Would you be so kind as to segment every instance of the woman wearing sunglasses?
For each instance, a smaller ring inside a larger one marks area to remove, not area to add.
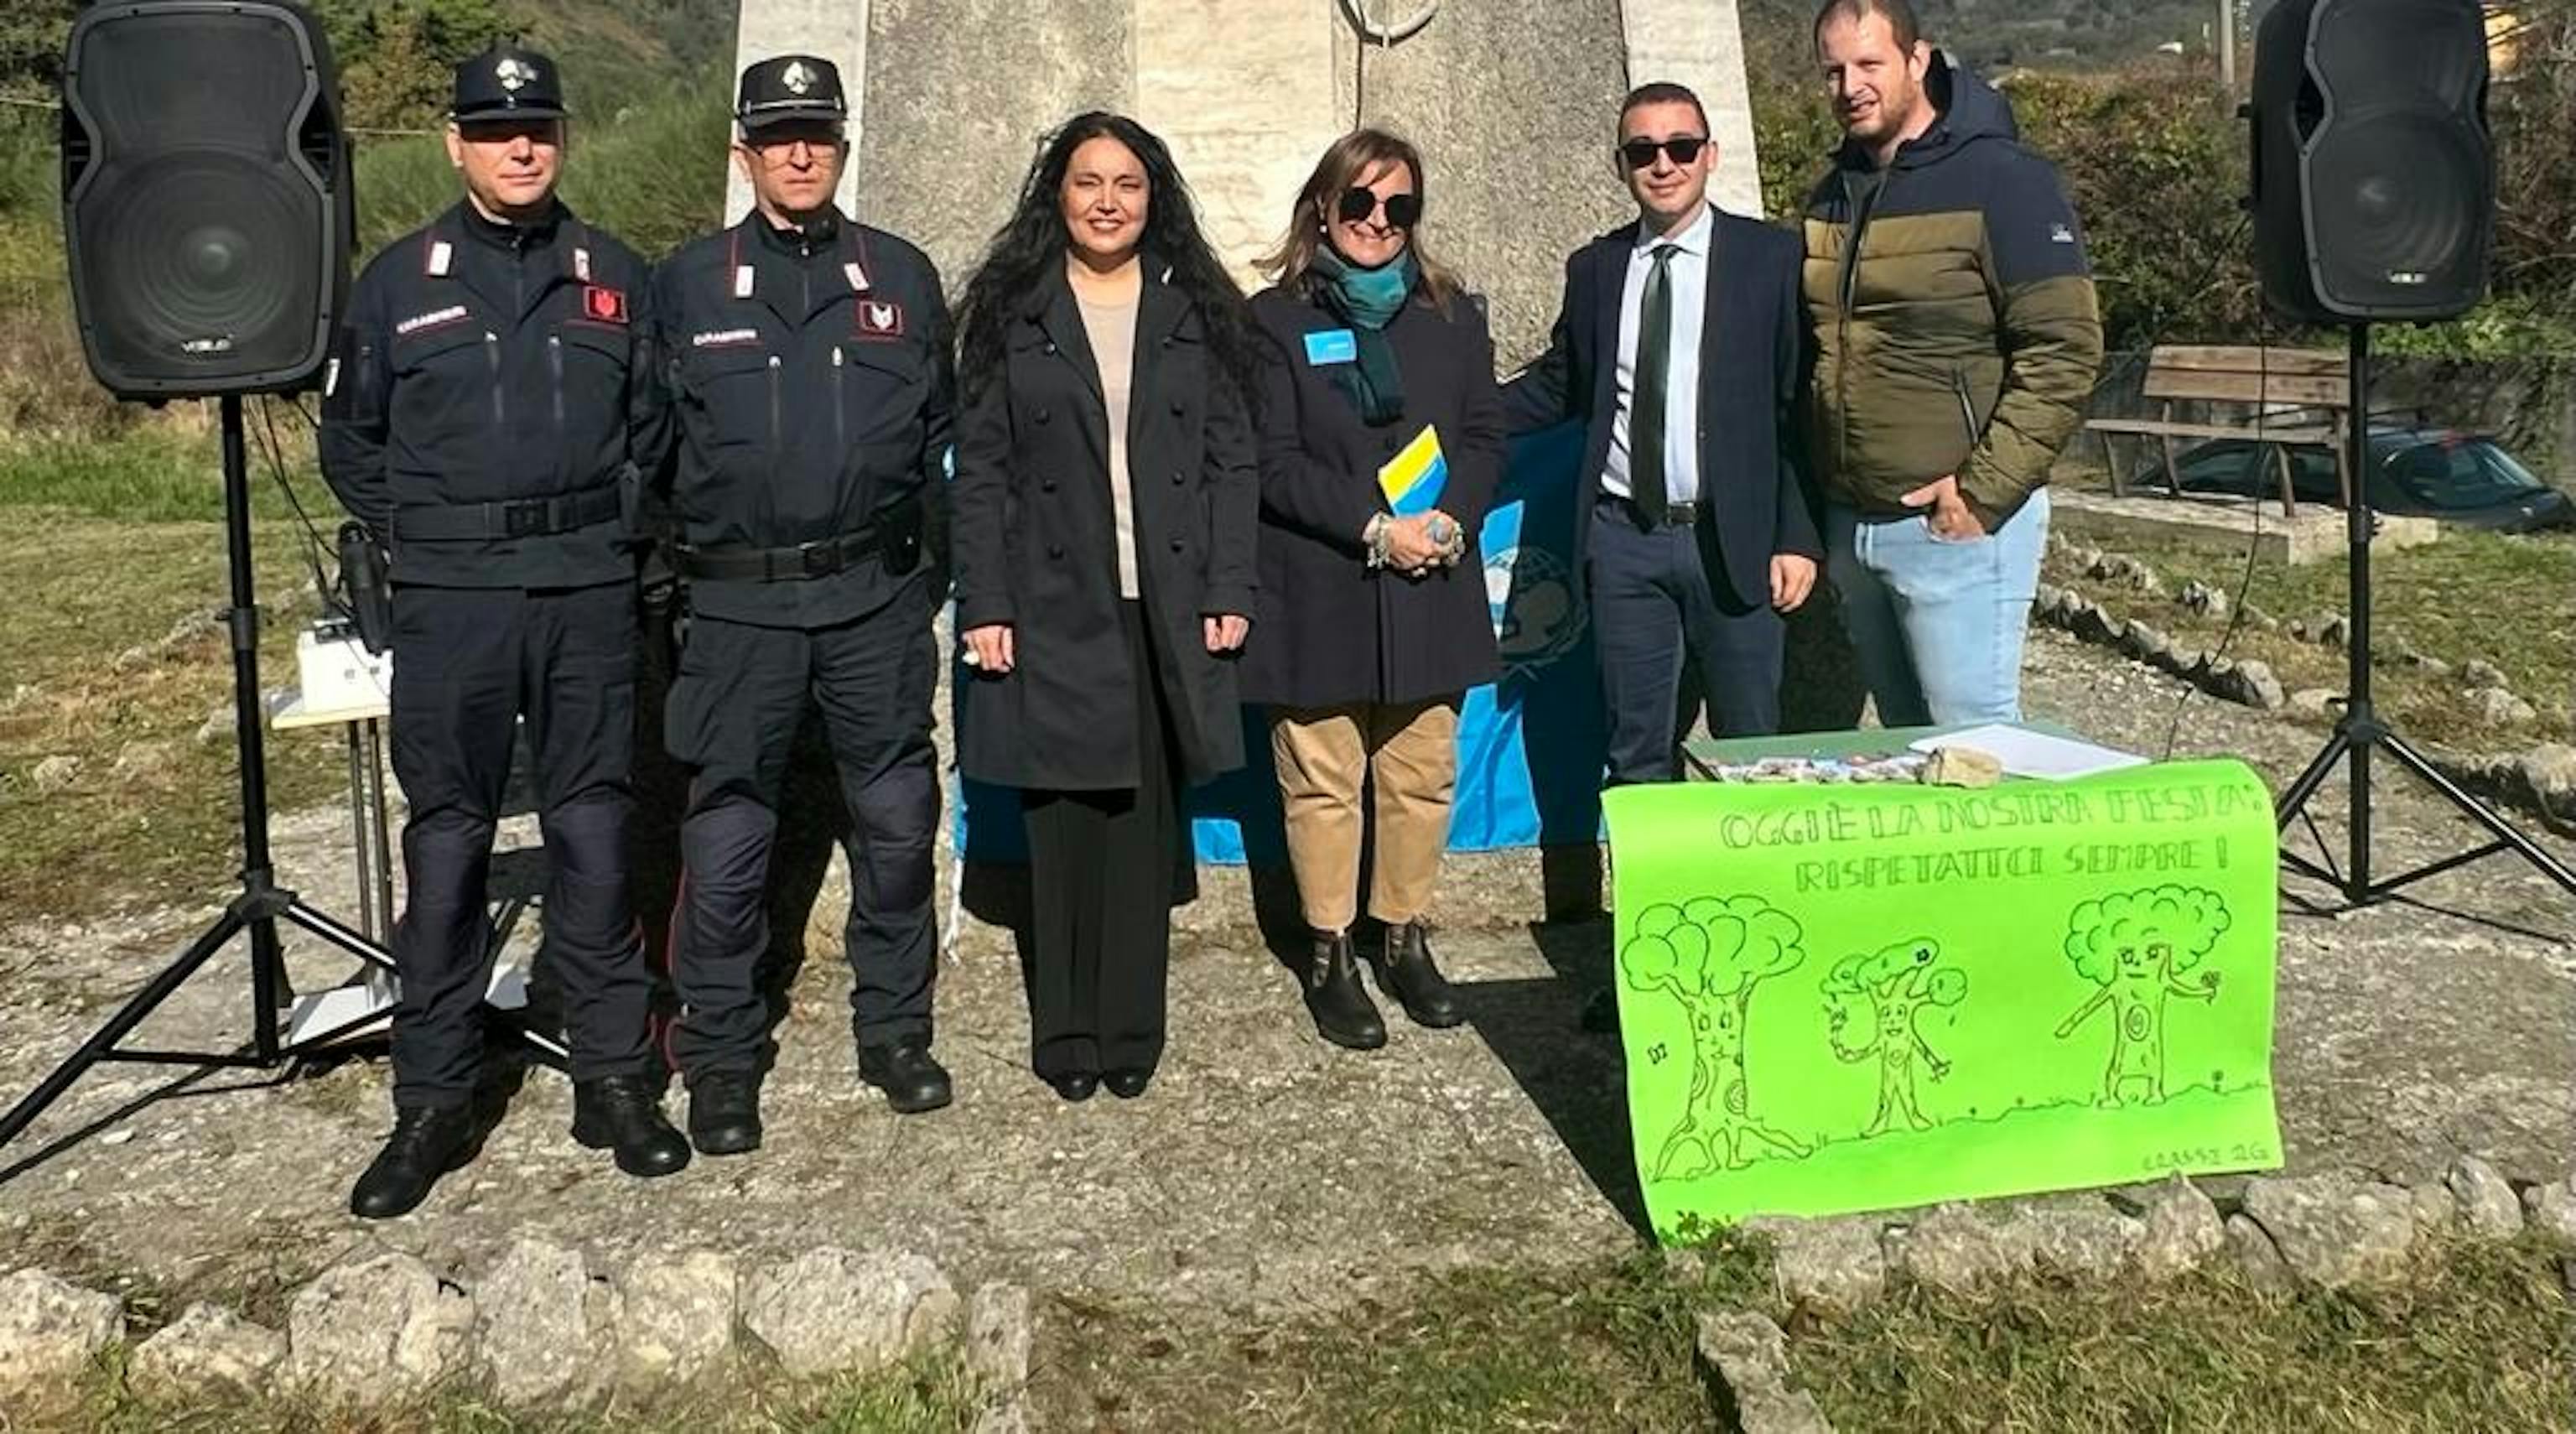
[[[1102,1083],[1122,1099],[1143,1095],[1163,1053],[1170,907],[1194,894],[1193,865],[1177,803],[1182,788],[1240,765],[1242,742],[1234,663],[1253,614],[1258,487],[1247,403],[1256,380],[1256,343],[1237,288],[1201,237],[1184,183],[1163,143],[1127,118],[1095,112],[1075,117],[1045,142],[1009,219],[963,293],[953,532],[958,626],[974,676],[960,685],[959,753],[964,776],[1021,790],[1034,886],[1028,979],[1034,1068],[1067,1102],[1088,1099]]]
[[[1253,299],[1253,314],[1275,346],[1261,398],[1261,579],[1266,597],[1263,634],[1246,656],[1245,699],[1267,705],[1291,863],[1312,945],[1303,996],[1323,1038],[1357,1050],[1384,1045],[1386,1028],[1357,973],[1352,928],[1359,913],[1363,832],[1372,838],[1366,914],[1386,929],[1378,982],[1419,1025],[1448,1028],[1464,1019],[1456,993],[1437,968],[1424,928],[1448,834],[1459,710],[1464,689],[1494,678],[1498,664],[1476,534],[1501,474],[1502,419],[1484,313],[1421,245],[1425,174],[1415,147],[1383,131],[1359,129],[1328,148],[1298,195],[1285,238],[1264,265],[1275,285]]]

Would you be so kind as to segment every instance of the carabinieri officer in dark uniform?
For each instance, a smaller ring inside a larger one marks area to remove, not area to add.
[[[935,669],[931,597],[921,552],[924,487],[942,478],[950,439],[953,383],[940,278],[915,246],[841,215],[833,198],[847,150],[842,80],[830,61],[794,54],[752,65],[740,79],[735,158],[752,183],[757,207],[738,225],[688,244],[657,270],[654,308],[678,438],[670,487],[690,621],[664,724],[672,756],[694,772],[681,842],[684,876],[671,960],[682,1007],[670,1051],[688,1080],[690,1137],[706,1155],[748,1152],[761,1142],[757,1089],[771,1053],[754,964],[768,945],[764,894],[790,744],[809,702],[820,707],[853,830],[847,844],[853,891],[846,924],[860,1078],[907,1114],[948,1104],[951,1079],[932,1056],[933,848],[940,806],[930,726]]]
[[[410,806],[403,844],[409,901],[392,943],[402,989],[393,1024],[395,1131],[350,1195],[354,1214],[388,1218],[413,1208],[480,1144],[472,1110],[491,935],[485,886],[519,720],[526,723],[551,873],[542,909],[547,949],[564,986],[576,1141],[613,1150],[619,1169],[644,1177],[682,1169],[690,1150],[661,1114],[648,1028],[649,977],[629,896],[626,841],[635,719],[636,561],[626,509],[662,440],[645,323],[646,266],[627,246],[581,221],[555,198],[566,116],[555,63],[541,54],[501,46],[459,66],[447,148],[467,188],[464,201],[379,254],[358,280],[326,375],[319,457],[333,491],[391,552],[393,764]]]

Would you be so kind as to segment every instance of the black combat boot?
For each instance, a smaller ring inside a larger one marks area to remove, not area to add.
[[[1320,1035],[1330,1042],[1354,1050],[1374,1050],[1386,1043],[1386,1028],[1359,975],[1353,946],[1347,932],[1321,933],[1314,934],[1304,981],[1304,999]]]
[[[929,1112],[949,1105],[953,1097],[951,1076],[931,1054],[928,1035],[904,1037],[887,1046],[862,1045],[859,1054],[859,1073],[862,1081],[883,1091],[895,1112],[907,1114]]]
[[[714,1156],[748,1153],[761,1146],[763,1131],[759,1110],[759,1076],[750,1070],[714,1070],[690,1076],[687,1083],[689,1100],[687,1123],[689,1137],[699,1153]]]
[[[1465,1015],[1456,989],[1438,969],[1427,941],[1427,933],[1420,922],[1415,921],[1388,928],[1380,973],[1382,989],[1395,996],[1414,1023],[1431,1028],[1451,1028],[1463,1023]]]
[[[648,1178],[672,1174],[688,1165],[690,1145],[662,1114],[652,1077],[634,1072],[575,1082],[572,1136],[585,1148],[613,1150],[617,1167],[629,1175]]]
[[[475,1117],[469,1105],[449,1107],[397,1107],[395,1126],[382,1149],[353,1186],[349,1202],[350,1213],[361,1218],[382,1219],[400,1216],[419,1206],[441,1176],[468,1163],[480,1149]]]

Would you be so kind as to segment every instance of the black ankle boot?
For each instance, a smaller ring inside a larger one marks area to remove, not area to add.
[[[1455,988],[1438,969],[1431,952],[1424,927],[1417,921],[1389,927],[1380,975],[1382,989],[1395,996],[1414,1023],[1431,1028],[1451,1028],[1463,1023],[1465,1016]]]
[[[886,1046],[862,1045],[859,1054],[859,1075],[864,1083],[883,1091],[892,1110],[905,1114],[922,1113],[946,1107],[953,1099],[952,1077],[931,1054],[928,1036],[908,1036]]]
[[[573,1138],[586,1149],[612,1149],[618,1168],[629,1175],[646,1178],[672,1174],[685,1167],[691,1157],[689,1144],[662,1114],[651,1077],[640,1074],[622,1074],[575,1082]]]
[[[382,1149],[355,1183],[348,1202],[351,1213],[361,1218],[378,1219],[397,1217],[417,1207],[441,1176],[468,1163],[480,1148],[471,1107],[397,1107],[395,1126]]]
[[[1352,943],[1347,933],[1315,934],[1304,979],[1304,999],[1320,1035],[1334,1044],[1357,1050],[1374,1050],[1386,1044],[1386,1031],[1380,1015],[1360,979]]]
[[[745,1070],[715,1070],[692,1075],[688,1080],[687,1134],[699,1153],[712,1156],[746,1153],[759,1148],[764,1133],[759,1112],[759,1078],[754,1072]]]

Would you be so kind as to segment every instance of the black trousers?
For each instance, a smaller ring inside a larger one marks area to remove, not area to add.
[[[769,945],[766,895],[783,779],[796,730],[811,702],[821,713],[852,829],[845,843],[853,885],[843,941],[854,975],[852,1031],[861,1046],[887,1045],[931,1033],[935,946],[933,862],[940,803],[930,720],[936,656],[924,586],[914,583],[886,607],[852,622],[818,629],[758,626],[700,616],[693,620],[666,709],[666,738],[671,754],[695,772],[680,838],[683,868],[672,946],[672,974],[682,1006],[669,1053],[684,1072],[759,1068],[769,1057],[768,1004],[757,987],[756,966]]]
[[[1677,737],[1686,711],[1705,701],[1711,730],[1721,737],[1768,735],[1777,731],[1786,621],[1766,604],[1747,610],[1715,593],[1693,529],[1681,525],[1641,531],[1626,500],[1603,496],[1593,513],[1587,567],[1591,614],[1608,720],[1608,778],[1614,784],[1669,781],[1678,776]],[[1699,678],[1695,693],[1681,691],[1686,659]]]
[[[517,720],[527,723],[549,875],[543,908],[544,940],[564,994],[571,1076],[578,1080],[648,1068],[649,981],[628,889],[627,827],[633,804],[630,776],[635,722],[636,594],[631,584],[569,589],[397,588],[393,598],[392,763],[410,808],[403,839],[408,901],[392,942],[402,989],[391,1041],[397,1105],[450,1107],[470,1100],[482,1049],[481,1003],[490,953],[487,889],[495,827],[507,790]]]
[[[1175,748],[1167,709],[1139,602],[1120,605],[1137,686],[1133,704],[1139,739],[1140,785],[1132,789],[1097,791],[1026,790],[1022,795],[1031,864],[1033,928],[1028,976],[1034,1070],[1042,1077],[1156,1067],[1164,1048],[1171,910],[1182,841]]]

